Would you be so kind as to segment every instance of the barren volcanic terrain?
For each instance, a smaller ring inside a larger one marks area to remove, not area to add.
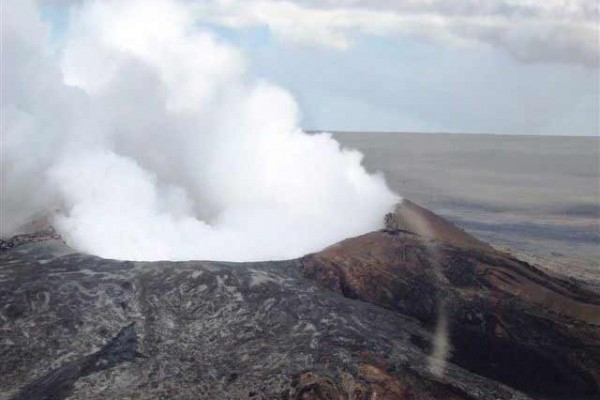
[[[0,347],[0,399],[333,399],[459,399],[594,398],[600,390],[600,297],[594,286],[584,287],[574,280],[548,274],[490,246],[415,204],[405,200],[386,220],[386,229],[342,241],[320,252],[290,261],[235,263],[204,261],[174,262],[134,262],[103,259],[72,251],[50,230],[2,241],[0,260],[0,317],[2,321]]]

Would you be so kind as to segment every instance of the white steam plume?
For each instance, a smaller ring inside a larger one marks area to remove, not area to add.
[[[368,175],[361,165],[362,154],[342,148],[329,134],[307,135],[298,128],[298,110],[293,98],[283,89],[246,75],[241,52],[196,26],[186,3],[169,0],[89,1],[72,9],[68,35],[58,61],[44,51],[49,48],[47,27],[41,22],[35,4],[29,0],[4,3],[2,70],[2,236],[7,236],[38,215],[53,215],[54,224],[72,247],[105,257],[136,260],[185,259],[256,260],[293,258],[348,237],[378,228],[398,197],[389,190],[381,176]]]

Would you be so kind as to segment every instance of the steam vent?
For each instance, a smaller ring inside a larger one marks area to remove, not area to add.
[[[172,262],[135,262],[104,259],[72,251],[50,228],[0,242],[0,399],[30,400],[87,399],[315,399],[330,400],[353,399],[593,399],[600,394],[600,296],[597,287],[549,274],[478,240],[429,211],[405,199],[386,219],[386,229],[345,240],[315,254],[288,261],[235,263],[204,261]]]

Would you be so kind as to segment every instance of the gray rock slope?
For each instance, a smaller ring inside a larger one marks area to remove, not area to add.
[[[0,253],[0,399],[13,399],[366,399],[526,399],[526,395],[449,363],[442,372],[432,367],[431,357],[417,344],[434,341],[433,335],[417,320],[367,302],[346,298],[302,277],[300,260],[244,264],[209,262],[122,262],[76,253],[57,240],[23,244]]]

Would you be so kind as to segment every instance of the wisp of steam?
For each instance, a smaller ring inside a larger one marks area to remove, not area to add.
[[[379,228],[385,215],[399,198],[387,188],[382,176],[368,174],[361,165],[362,154],[342,147],[327,133],[309,135],[299,130],[299,110],[292,96],[282,88],[247,74],[242,52],[198,24],[188,3],[171,0],[87,1],[72,6],[67,30],[57,38],[50,35],[50,27],[40,19],[40,10],[33,0],[3,2],[2,47],[2,236],[13,235],[24,223],[46,216],[73,248],[104,257],[135,260],[217,259],[242,261],[291,258],[315,251],[344,238]]]

